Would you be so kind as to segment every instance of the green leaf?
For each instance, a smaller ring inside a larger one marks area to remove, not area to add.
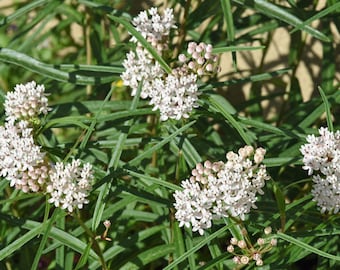
[[[142,44],[144,48],[148,50],[153,57],[161,66],[167,73],[171,73],[173,71],[172,70],[151,44],[133,27],[126,19],[117,17],[112,15],[108,15],[108,17],[114,21],[123,25],[129,32],[132,35]]]
[[[197,121],[192,121],[180,128],[176,131],[168,136],[158,143],[153,146],[143,153],[130,161],[128,163],[129,166],[136,166],[141,161],[145,158],[152,155],[153,153],[154,152],[161,148],[166,144],[168,143],[174,138],[186,130],[196,122]]]
[[[334,132],[333,122],[332,121],[332,117],[330,109],[330,105],[326,96],[322,88],[320,87],[318,87],[319,91],[323,101],[326,114],[327,125],[330,131]]]
[[[96,230],[100,223],[106,204],[105,200],[111,188],[111,182],[106,182],[102,187],[98,198],[96,204],[91,227],[93,231],[97,231]],[[117,147],[113,148],[112,155],[107,168],[107,176],[109,176],[111,169],[116,170],[118,166],[119,162],[128,134],[126,133],[120,133],[117,144]],[[130,106],[129,112],[135,111],[138,105],[140,95],[141,91],[141,84],[140,84],[136,94]],[[132,126],[133,120],[134,119],[130,119],[126,121],[126,126]]]
[[[234,41],[235,37],[235,32],[233,18],[231,9],[231,5],[229,0],[221,0],[221,4],[224,15],[225,23],[227,30],[228,35],[228,39],[231,43]]]
[[[305,21],[297,26],[291,31],[290,32],[291,34],[301,29],[305,26],[308,25],[314,21],[320,19],[324,17],[330,13],[334,11],[340,7],[340,2],[338,2],[322,10],[314,15],[310,17]]]
[[[316,248],[299,240],[295,237],[293,237],[287,234],[280,232],[278,232],[276,236],[284,240],[300,247],[318,255],[326,258],[338,261],[340,261],[340,256],[336,256],[323,251]]]
[[[162,269],[164,270],[168,270],[172,269],[176,266],[181,262],[183,261],[207,244],[212,240],[225,234],[225,231],[229,229],[231,227],[227,226],[225,226],[223,227],[217,231],[206,237],[205,238],[205,239],[201,241],[191,249],[186,252],[176,259],[170,264],[164,268]]]
[[[105,200],[105,199],[109,193],[111,187],[111,183],[109,182],[110,183],[105,183],[105,184],[101,186],[99,195],[96,202],[95,209],[93,214],[92,225],[91,227],[93,231],[96,231],[102,219],[102,216],[106,205]]]
[[[137,270],[142,268],[147,265],[147,264],[162,258],[171,253],[174,251],[174,246],[169,244],[167,245],[161,245],[154,247],[142,252],[135,257],[128,260],[130,261],[126,263],[126,264],[119,268],[122,270],[131,270],[135,269]]]
[[[53,224],[58,217],[59,213],[60,214],[59,210],[61,209],[56,209],[53,213],[51,217],[47,222],[46,220],[47,225],[45,226],[46,228],[44,231],[43,236],[40,243],[38,250],[36,252],[31,268],[31,270],[37,269],[38,267],[39,261],[41,257],[44,247],[48,238],[49,232],[51,229]],[[49,209],[49,206],[45,206],[48,207]],[[49,205],[48,203],[47,205]]]
[[[297,139],[305,138],[305,135],[297,133],[296,131],[277,127],[274,126],[260,121],[248,118],[240,117],[236,118],[241,122],[247,125],[249,125],[253,127],[255,127],[261,130],[261,132],[267,132],[271,133],[285,137],[294,138],[299,138]]]
[[[229,46],[225,47],[217,47],[213,48],[213,53],[217,54],[225,52],[229,52],[244,51],[258,50],[263,49],[266,47],[264,46]]]
[[[81,254],[86,250],[87,245],[76,237],[60,229],[53,227],[52,227],[50,231],[48,236],[53,239]],[[38,228],[42,228],[43,224],[35,221],[27,220],[22,226],[22,227],[30,230],[30,232],[34,231]],[[89,258],[92,260],[99,260],[99,259],[96,253],[91,249]],[[37,232],[40,233],[44,234],[44,229]],[[1,255],[1,250],[0,253]]]
[[[59,268],[64,269],[65,267],[65,260],[66,262],[65,253],[65,245],[60,245],[56,250],[56,263],[58,267]],[[61,218],[57,219],[57,224],[56,224],[60,230],[64,231],[65,229],[65,216],[64,216]]]
[[[180,136],[182,137],[177,137],[170,143],[171,147],[175,148],[176,150],[175,154],[178,155],[183,155],[185,160],[189,166],[191,168],[195,167],[197,163],[201,162],[202,160],[201,156],[200,155],[195,148],[191,143],[187,136]],[[170,123],[168,127],[167,127],[170,132],[175,132],[179,129],[176,126]]]
[[[133,235],[127,239],[124,239],[122,243],[118,243],[112,246],[104,252],[103,256],[106,261],[108,261],[115,258],[120,254],[125,251],[130,249],[131,247],[135,247],[136,243],[135,239],[138,239],[139,241],[143,241],[148,238],[154,236],[158,233],[168,227],[166,226],[161,225],[157,226],[154,226],[137,232]],[[100,262],[96,261],[90,265],[89,269],[96,269],[100,266]]]
[[[184,240],[181,228],[180,229],[178,221],[174,221],[172,225],[173,239],[175,248],[174,255],[174,259],[178,258],[183,254],[185,253],[185,249]]]
[[[307,25],[303,25],[303,21],[294,15],[276,5],[264,0],[253,0],[249,1],[247,0],[231,0],[234,2],[248,7],[256,10],[266,15],[267,16],[272,17],[280,21],[282,21],[295,27],[300,27],[304,31],[308,33],[314,37],[326,42],[330,42],[330,39],[325,35],[319,31]]]
[[[235,39],[235,32],[233,18],[231,7],[230,0],[220,0],[224,16],[226,26],[227,30],[227,33],[229,44],[233,44],[233,43]],[[237,66],[236,61],[236,56],[235,51],[232,51],[233,67],[234,65],[235,71]]]
[[[4,18],[0,21],[0,27],[6,24],[8,24],[17,19],[20,18],[31,11],[37,8],[38,7],[48,4],[50,2],[52,2],[52,0],[38,0],[36,1],[32,1],[32,2],[25,5],[21,8],[17,10],[11,14]]]
[[[252,75],[248,77],[240,79],[236,79],[228,80],[223,82],[219,82],[209,83],[204,85],[200,87],[200,90],[203,91],[212,90],[212,89],[225,86],[238,84],[248,82],[255,82],[260,81],[269,80],[277,76],[279,76],[288,72],[292,69],[289,68],[284,68],[286,69],[282,69],[271,72],[268,72],[260,74]]]
[[[52,79],[57,80],[64,82],[69,82],[74,84],[83,85],[96,85],[108,83],[112,82],[115,78],[111,76],[107,76],[103,77],[96,74],[92,76],[87,76],[81,75],[76,72],[65,72],[55,68],[51,65],[46,64],[39,61],[27,55],[17,51],[7,48],[0,48],[0,60],[5,62],[20,66],[26,69]]]
[[[232,126],[236,129],[241,137],[245,142],[246,144],[251,145],[253,142],[253,138],[252,138],[248,135],[244,129],[244,128],[233,116],[234,113],[235,115],[235,111],[228,101],[221,96],[215,94],[211,94],[208,98],[209,101],[212,106],[217,112],[222,114],[226,119],[229,123]]]
[[[279,210],[281,223],[281,228],[283,231],[285,227],[286,217],[286,205],[284,195],[278,184],[274,181],[273,182],[273,190],[277,204]]]
[[[44,224],[39,223],[37,226],[31,229],[25,234],[13,242],[11,243],[1,250],[0,251],[0,261],[4,260],[6,258],[19,249],[28,242],[41,233],[46,225]]]
[[[110,121],[114,121],[122,118],[126,118],[128,117],[130,118],[135,116],[148,115],[156,114],[158,112],[153,111],[152,108],[143,108],[139,109],[136,109],[132,111],[121,111],[109,114],[108,114],[98,117],[98,122]]]
[[[144,174],[136,172],[130,169],[124,168],[125,171],[130,175],[154,184],[161,186],[163,186],[170,190],[181,190],[181,187],[180,187],[169,182],[165,181],[161,179],[146,175],[144,172]]]
[[[311,112],[309,112],[307,116],[299,123],[298,127],[302,129],[305,129],[314,123],[325,111],[325,104],[323,103],[318,106]],[[336,91],[333,95],[329,96],[329,99],[334,99],[336,103],[337,98],[340,97],[340,91]]]
[[[92,243],[90,242],[89,242],[86,247],[86,248],[83,253],[82,253],[80,258],[75,268],[74,269],[74,270],[85,269],[82,267],[84,267],[88,260],[91,249],[91,247]]]
[[[295,157],[287,157],[269,158],[265,158],[263,161],[264,164],[268,167],[280,167],[284,165],[293,164],[297,164],[297,163],[300,159],[300,157],[293,156]]]

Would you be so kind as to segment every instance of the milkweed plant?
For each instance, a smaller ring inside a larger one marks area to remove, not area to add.
[[[1,1],[0,6],[0,108],[1,112],[0,141],[0,269],[322,269],[338,269],[340,265],[340,134],[338,118],[340,112],[339,67],[337,51],[340,4],[336,1],[245,1],[241,0],[201,1],[53,1]],[[273,62],[267,62],[272,46],[283,48],[287,54],[275,56]],[[307,78],[313,78],[310,86]]]

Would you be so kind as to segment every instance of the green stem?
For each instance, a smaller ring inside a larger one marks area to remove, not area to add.
[[[75,215],[73,215],[77,220],[80,225],[84,230],[89,237],[93,247],[93,249],[99,257],[102,267],[103,270],[108,270],[102,251],[97,241],[96,236],[86,225],[76,213]]]

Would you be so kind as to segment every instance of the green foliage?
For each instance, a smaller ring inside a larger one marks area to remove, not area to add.
[[[334,33],[339,33],[340,3],[329,1],[320,9],[318,1],[210,0],[193,1],[170,0],[167,7],[176,8],[176,18],[178,27],[172,37],[178,39],[177,46],[170,51],[176,56],[184,51],[188,40],[211,43],[215,53],[231,58],[233,68],[208,81],[201,81],[199,106],[188,120],[159,122],[159,113],[137,95],[131,99],[129,88],[123,86],[119,75],[124,71],[122,64],[126,54],[133,46],[129,41],[129,32],[145,46],[167,73],[171,72],[170,64],[132,27],[130,20],[150,1],[108,0],[52,1],[48,0],[20,1],[0,2],[0,109],[3,123],[3,103],[6,92],[12,90],[15,84],[35,80],[47,89],[52,110],[43,120],[36,138],[53,161],[66,160],[74,156],[94,165],[95,180],[88,204],[83,209],[71,214],[51,206],[42,194],[27,194],[14,190],[6,179],[0,178],[0,269],[233,269],[232,255],[226,251],[229,239],[234,236],[243,237],[241,225],[246,227],[250,238],[256,241],[266,226],[271,226],[279,244],[263,257],[264,266],[257,269],[335,269],[340,267],[339,215],[321,214],[310,194],[312,181],[301,168],[300,146],[304,143],[307,134],[316,133],[319,126],[328,126],[330,130],[339,130],[340,97]],[[264,147],[267,151],[265,162],[271,177],[257,203],[258,209],[252,211],[242,225],[229,218],[218,222],[202,236],[180,226],[174,217],[173,192],[181,189],[180,182],[190,176],[190,172],[198,162],[225,160],[225,152],[234,151],[246,144]],[[285,29],[290,37],[287,59],[279,58],[275,59],[281,66],[264,65],[269,47],[275,44],[274,34],[279,29]],[[321,47],[322,53],[314,59],[320,67],[317,76],[303,56],[309,51],[310,38]],[[261,51],[258,65],[254,64],[252,69],[244,68],[240,60],[241,52]],[[298,75],[298,68],[307,65],[306,75],[319,80],[314,82],[311,93],[306,94],[306,86]],[[111,222],[107,238],[103,238],[105,219]],[[274,86],[275,93],[263,91],[262,86]],[[275,112],[270,115],[265,109],[274,104]],[[241,90],[249,86],[250,94],[245,95]],[[250,264],[244,269],[254,269],[255,264]],[[312,22],[320,22],[322,27],[315,26]]]

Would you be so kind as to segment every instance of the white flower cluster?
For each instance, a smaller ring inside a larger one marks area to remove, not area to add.
[[[328,128],[320,127],[319,132],[320,136],[308,135],[306,139],[308,143],[301,146],[300,150],[303,155],[303,162],[304,164],[303,169],[307,170],[309,175],[312,175],[314,184],[312,190],[312,194],[319,207],[321,207],[321,212],[323,213],[327,211],[335,213],[338,213],[340,209],[340,132],[339,130],[334,133],[329,131]],[[314,173],[317,171],[321,173]]]
[[[38,191],[43,183],[42,178],[46,178],[46,173],[40,175],[34,178],[35,171],[43,166],[44,160],[44,153],[41,152],[41,148],[35,144],[32,133],[32,128],[28,128],[28,122],[22,120],[16,124],[12,121],[6,122],[4,126],[0,126],[0,176],[7,178],[10,182],[10,186],[14,186],[18,189],[22,189],[24,192],[33,191]]]
[[[175,217],[180,222],[179,226],[192,226],[192,231],[197,231],[202,235],[205,229],[212,227],[212,221],[223,217],[234,216],[245,220],[245,214],[249,213],[251,208],[256,208],[255,203],[257,200],[256,193],[263,194],[262,188],[270,177],[267,174],[265,165],[261,164],[266,151],[262,148],[258,148],[254,151],[253,146],[246,146],[239,149],[238,154],[233,152],[228,152],[226,156],[227,163],[219,162],[212,163],[208,160],[203,164],[197,164],[196,168],[192,171],[192,175],[189,179],[182,182],[183,190],[174,192],[175,203],[174,204],[176,211]],[[250,160],[252,156],[254,161]]]
[[[150,104],[154,106],[154,110],[160,110],[160,119],[162,120],[188,118],[191,111],[198,106],[198,91],[197,80],[199,76],[210,74],[217,71],[216,67],[217,56],[212,54],[212,46],[201,43],[198,45],[193,42],[189,43],[189,47],[187,52],[189,56],[188,61],[185,55],[179,55],[179,60],[180,66],[174,68],[171,74],[166,74],[147,50],[133,37],[131,40],[137,43],[137,47],[135,51],[130,51],[123,62],[125,70],[121,75],[124,85],[131,87],[132,91],[131,96],[135,95],[140,84],[142,84],[141,93],[141,98],[145,99],[150,98]],[[171,28],[175,28],[173,13],[173,9],[166,9],[163,16],[159,16],[157,8],[151,8],[150,10],[141,12],[137,17],[133,19],[133,23],[136,28],[150,43],[160,54],[168,48],[168,39]]]
[[[80,160],[74,160],[69,164],[58,163],[54,168],[50,166],[47,155],[41,151],[41,147],[36,145],[33,134],[34,130],[31,124],[33,119],[42,113],[46,114],[50,110],[48,107],[48,101],[44,93],[45,89],[43,85],[38,85],[33,81],[24,85],[22,84],[16,85],[14,92],[7,93],[5,101],[5,109],[7,120],[4,125],[0,127],[0,176],[5,178],[10,181],[10,185],[24,192],[46,192],[51,194],[50,202],[71,212],[73,211],[75,207],[82,208],[83,204],[89,202],[86,198],[90,189],[92,178],[91,165],[88,163],[80,170]]]
[[[5,109],[6,119],[10,121],[14,121],[18,119],[27,120],[38,116],[40,113],[47,114],[49,110],[48,105],[48,100],[46,96],[45,91],[44,85],[37,85],[35,81],[24,84],[17,84],[12,92],[7,93],[5,103]]]
[[[70,213],[76,208],[82,209],[84,203],[85,204],[88,203],[87,196],[91,188],[91,182],[93,178],[92,172],[92,168],[91,164],[87,163],[82,167],[79,159],[71,161],[73,162],[65,164],[60,162],[56,163],[56,164],[50,173],[50,181],[47,186],[46,191],[52,196],[49,200],[50,203],[54,203],[55,207],[60,207],[63,209],[67,209]]]
[[[165,79],[165,80],[158,78],[153,81],[153,87],[151,95],[151,99],[150,104],[154,105],[153,111],[159,109],[160,113],[160,118],[163,122],[169,119],[174,119],[179,120],[183,117],[184,118],[188,118],[190,113],[194,107],[198,107],[197,101],[198,99],[198,87],[196,83],[197,75],[191,74],[184,76],[177,76],[170,74]]]
[[[126,55],[126,59],[122,62],[125,69],[121,76],[122,79],[125,85],[130,87],[132,90],[131,96],[135,96],[140,83],[142,82],[141,98],[145,99],[151,97],[152,90],[154,87],[153,82],[156,78],[160,78],[163,76],[164,72],[159,64],[155,61],[147,50],[141,47],[137,47],[135,51],[131,51]]]
[[[138,32],[140,32],[143,37],[155,48],[160,52],[167,48],[167,39],[169,35],[171,28],[176,28],[174,19],[173,10],[169,8],[165,9],[163,16],[160,16],[156,7],[153,7],[148,10],[140,12],[138,16],[133,19],[133,24]],[[137,43],[137,39],[133,36],[130,40]]]

